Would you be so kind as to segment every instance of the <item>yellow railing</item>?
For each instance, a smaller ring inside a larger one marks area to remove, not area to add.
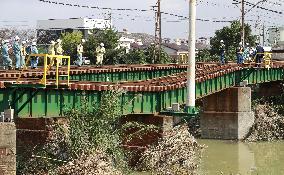
[[[257,55],[263,55],[263,59],[265,67],[266,68],[270,68],[270,67],[272,63],[272,53],[270,52],[266,52],[262,53],[257,53],[254,58],[255,63],[256,63],[256,59]]]
[[[25,65],[20,74],[19,78],[17,79],[17,83],[19,82],[24,71],[25,70],[28,68],[28,64],[31,59],[31,57],[36,57],[43,58],[44,60],[43,73],[43,77],[40,81],[39,83],[44,85],[46,88],[47,82],[47,76],[48,72],[50,69],[54,64],[54,60],[56,60],[56,83],[57,89],[59,86],[59,71],[60,65],[58,64],[64,60],[64,59],[67,60],[67,86],[69,86],[70,78],[70,56],[57,55],[39,54],[33,54],[29,55],[26,61]]]

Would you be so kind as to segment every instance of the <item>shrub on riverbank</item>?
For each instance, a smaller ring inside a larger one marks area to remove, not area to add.
[[[249,135],[246,140],[249,141],[270,141],[284,139],[284,117],[278,114],[272,106],[268,104],[263,104],[265,105],[256,105],[254,110],[255,112],[255,122],[253,126]]]
[[[157,145],[153,145],[148,148],[142,156],[141,160],[141,164],[139,168],[144,170],[149,171],[155,174],[163,174],[161,175],[170,174],[190,174],[188,175],[194,174],[198,167],[199,157],[198,153],[202,147],[198,145],[194,137],[190,135],[188,131],[188,127],[184,126],[179,126],[170,131],[165,134],[163,138],[160,139]]]

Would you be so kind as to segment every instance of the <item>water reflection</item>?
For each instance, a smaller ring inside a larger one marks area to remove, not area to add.
[[[221,174],[228,175],[232,174],[251,175],[279,175],[284,174],[284,142],[274,142],[270,143],[266,142],[256,143],[248,143],[227,141],[207,140],[199,140],[199,143],[207,146],[207,148],[203,151],[201,165],[199,175],[217,175]]]

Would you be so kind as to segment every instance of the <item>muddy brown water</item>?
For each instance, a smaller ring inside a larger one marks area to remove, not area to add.
[[[199,144],[207,145],[202,154],[202,158],[199,171],[199,175],[217,175],[221,174],[228,175],[268,175],[284,175],[284,141],[278,142],[268,142],[248,143],[228,141],[212,140],[198,140]]]
[[[274,142],[265,142],[249,143],[230,141],[210,140],[206,140],[200,139],[198,143],[206,146],[202,153],[201,163],[198,171],[198,175],[284,175],[284,141]],[[144,172],[137,172],[132,175],[151,175],[150,173]]]

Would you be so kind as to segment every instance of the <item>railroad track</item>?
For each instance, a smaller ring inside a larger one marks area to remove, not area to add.
[[[168,91],[186,87],[187,77],[187,72],[182,72],[166,76],[146,80],[136,81],[128,81],[116,83],[110,82],[103,82],[81,81],[70,81],[70,85],[68,88],[66,81],[62,81],[61,84],[60,89],[80,90],[84,90],[103,91],[121,88],[126,91],[133,92],[151,92]],[[196,70],[196,82],[199,83],[241,70],[246,69],[253,69],[255,66],[247,65],[239,66],[235,64],[231,64],[220,66],[216,64],[198,64]],[[40,78],[24,78],[16,84],[17,77],[3,77],[0,81],[0,88],[6,88],[12,85],[29,85],[29,86],[38,84]],[[275,62],[271,68],[284,68],[284,64],[279,62]],[[46,88],[54,88],[55,80],[49,80]],[[163,67],[160,66],[155,66],[155,69]],[[264,69],[262,68],[256,68],[259,69]],[[111,70],[114,68],[112,66]]]
[[[79,67],[75,66],[71,66],[70,73],[70,75],[91,74],[107,73],[124,72],[129,72],[150,71],[164,70],[177,69],[186,69],[188,65],[170,64],[157,64],[153,65],[113,65],[97,67],[95,66],[85,66]],[[21,75],[22,78],[38,77],[43,76],[43,67],[39,67],[38,69],[30,69],[24,70],[21,74],[21,71],[13,70],[0,70],[0,78],[17,78]],[[197,63],[196,67],[198,68],[202,68],[206,66],[213,66],[217,64],[215,63]],[[62,67],[58,70],[60,75],[65,75],[67,71],[67,67]],[[47,75],[52,77],[56,75],[56,71],[53,67],[53,69],[49,70]]]

